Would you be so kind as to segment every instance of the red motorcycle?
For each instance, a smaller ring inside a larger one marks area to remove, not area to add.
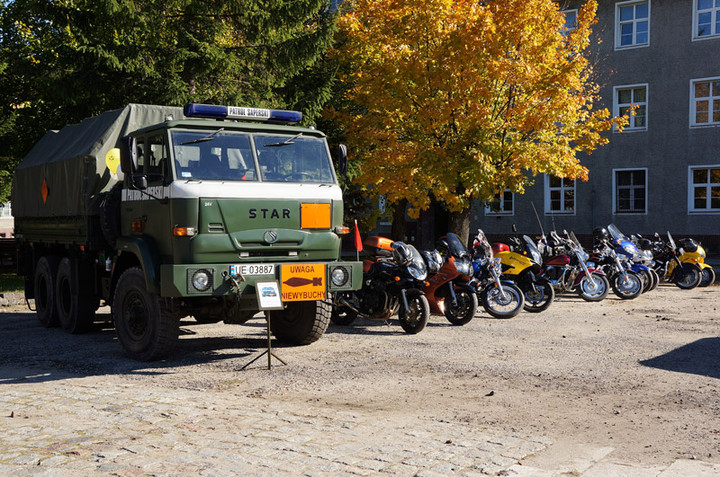
[[[422,289],[429,303],[431,311],[435,313],[443,314],[452,325],[463,325],[471,321],[477,311],[478,301],[475,289],[469,285],[473,275],[473,269],[470,255],[458,237],[454,233],[449,233],[438,240],[437,249],[431,252],[421,252],[431,274]]]
[[[600,268],[588,265],[589,256],[584,250],[574,233],[566,234],[567,238],[560,238],[554,230],[550,234],[551,244],[542,243],[544,250],[550,250],[551,255],[545,259],[540,274],[551,282],[556,291],[560,292],[575,291],[586,301],[601,301],[607,296],[610,286],[607,278]]]

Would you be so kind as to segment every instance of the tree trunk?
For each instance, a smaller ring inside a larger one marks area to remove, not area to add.
[[[467,247],[469,243],[470,229],[469,231],[470,226],[471,208],[469,207],[459,212],[449,212],[449,231],[456,234],[460,239],[463,244]]]
[[[406,211],[408,203],[407,199],[402,199],[394,204],[393,218],[391,226],[391,239],[395,241],[404,241],[407,229],[406,218]]]

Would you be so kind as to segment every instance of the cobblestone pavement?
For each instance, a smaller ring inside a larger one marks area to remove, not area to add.
[[[299,406],[250,396],[238,397],[215,391],[169,390],[137,384],[111,385],[96,377],[43,380],[43,375],[19,375],[16,369],[0,369],[0,410],[2,441],[0,448],[0,476],[192,476],[362,475],[457,476],[493,475],[527,477],[581,476],[586,477],[708,477],[720,475],[720,466],[697,461],[679,460],[664,468],[617,463],[606,459],[613,449],[579,445],[548,451],[553,442],[541,437],[499,434],[460,423],[418,419],[409,424],[407,420],[391,414],[380,419],[357,412]]]
[[[456,423],[420,420],[411,425],[390,415],[381,420],[353,412],[311,408],[301,409],[255,397],[229,397],[217,392],[154,389],[139,385],[108,385],[98,378],[72,378],[44,383],[42,375],[15,380],[0,368],[0,408],[2,436],[0,451],[0,474],[12,476],[145,475],[190,475],[213,476],[256,475],[372,475],[379,473],[424,476],[457,475],[497,475],[548,444],[544,439],[518,435],[497,435],[490,431]]]

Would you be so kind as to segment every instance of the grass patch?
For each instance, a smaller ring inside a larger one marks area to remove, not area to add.
[[[24,293],[24,277],[18,276],[14,271],[5,269],[0,269],[0,293],[14,293],[12,292],[20,293]]]

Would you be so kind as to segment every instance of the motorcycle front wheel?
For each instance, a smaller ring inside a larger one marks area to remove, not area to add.
[[[414,296],[408,296],[409,314],[405,309],[404,305],[401,305],[398,314],[399,321],[401,326],[406,333],[412,334],[416,334],[424,329],[428,321],[430,313],[430,307],[427,299],[423,294],[418,294]]]
[[[587,301],[595,302],[603,300],[607,295],[610,288],[608,280],[605,275],[593,272],[583,277],[577,287],[577,292],[581,298]]]
[[[524,295],[518,286],[513,283],[507,282],[502,282],[502,293],[499,288],[492,285],[486,287],[480,293],[481,302],[485,310],[493,317],[503,319],[511,318],[517,316],[523,308],[524,302]]]
[[[639,275],[633,272],[627,271],[623,273],[617,273],[612,279],[612,289],[615,294],[622,299],[634,299],[642,293],[643,289],[643,282]]]
[[[683,263],[681,269],[674,270],[675,277],[674,282],[676,286],[682,289],[692,289],[698,286],[702,278],[702,271],[697,265],[689,263]]]
[[[536,313],[546,310],[554,300],[555,292],[553,286],[547,279],[539,278],[533,288],[532,284],[526,284],[524,291],[524,297],[525,301],[524,306],[525,311]]]
[[[716,275],[712,267],[702,268],[702,277],[701,281],[699,285],[701,287],[706,287],[714,283],[716,278]]]
[[[445,307],[444,314],[446,318],[452,325],[461,326],[471,321],[477,311],[478,303],[477,295],[464,289],[455,289],[456,304],[453,306],[452,297],[448,294],[445,298]]]

